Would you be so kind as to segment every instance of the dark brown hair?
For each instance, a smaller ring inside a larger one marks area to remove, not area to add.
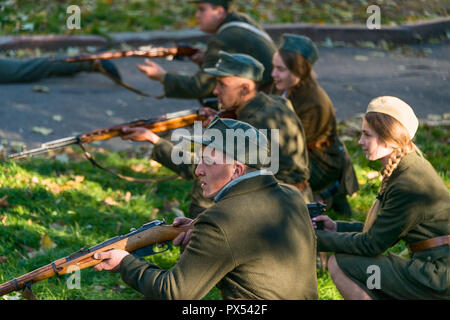
[[[281,49],[278,51],[284,63],[291,73],[300,78],[299,86],[300,85],[311,77],[312,70],[312,66],[310,62],[300,54],[295,52]]]

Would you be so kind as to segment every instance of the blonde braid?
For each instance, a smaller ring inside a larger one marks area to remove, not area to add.
[[[363,233],[369,230],[375,221],[381,204],[380,199],[384,192],[387,186],[387,183],[390,177],[402,159],[407,153],[406,149],[402,148],[398,148],[393,150],[387,164],[383,170],[382,181],[379,192],[377,196],[377,200],[373,204],[370,209],[366,217],[365,224],[364,222]]]

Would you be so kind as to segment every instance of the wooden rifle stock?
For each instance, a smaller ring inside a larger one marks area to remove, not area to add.
[[[174,47],[158,47],[152,48],[148,50],[137,50],[115,51],[109,51],[97,54],[80,55],[78,56],[68,57],[63,60],[66,62],[76,62],[87,61],[104,60],[122,58],[130,57],[153,58],[157,58],[171,56],[178,57],[187,56],[191,56],[198,52],[198,49],[185,45],[181,45]]]
[[[119,249],[142,256],[158,253],[159,252],[153,252],[151,248],[154,244],[163,243],[174,239],[182,232],[186,232],[193,227],[195,220],[188,225],[176,227],[169,225],[164,225],[164,222],[157,220],[144,225],[137,230],[125,235],[115,237],[88,249],[83,248],[76,252],[64,258],[59,259],[49,264],[0,285],[0,296],[28,287],[37,282],[51,277],[55,275],[61,275],[72,272],[75,270],[82,269],[94,266],[102,261],[93,258],[94,253],[109,251],[115,249]]]

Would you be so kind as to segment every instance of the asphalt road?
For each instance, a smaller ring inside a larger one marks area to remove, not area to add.
[[[199,106],[197,100],[141,98],[135,94],[117,85],[101,74],[82,72],[73,77],[57,78],[48,78],[36,83],[0,85],[0,140],[24,142],[28,148],[37,147],[40,143],[116,124]],[[342,120],[348,119],[358,113],[363,113],[368,103],[372,98],[382,95],[392,95],[401,98],[412,106],[420,118],[425,118],[429,114],[441,114],[450,112],[449,100],[450,43],[411,47],[403,54],[396,51],[383,51],[359,48],[336,48],[320,47],[320,57],[314,68],[318,76],[318,80],[333,101],[338,118]],[[120,71],[124,81],[141,90],[156,95],[163,91],[160,84],[147,78],[135,66],[142,59],[130,58],[114,60]],[[196,66],[188,61],[169,61],[158,59],[167,70],[175,72],[192,73],[196,71]],[[116,149],[128,148],[134,144],[116,139],[111,139],[103,145]],[[51,134],[46,135],[32,131],[35,126],[54,130]],[[37,85],[49,88],[49,93],[36,92],[32,89]]]

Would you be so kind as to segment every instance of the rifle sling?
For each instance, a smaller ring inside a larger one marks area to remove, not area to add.
[[[103,74],[109,78],[117,84],[118,84],[133,92],[143,96],[156,98],[157,99],[162,99],[165,95],[164,93],[160,95],[151,95],[137,89],[125,83],[116,77],[106,71],[101,64],[101,60],[94,60],[93,63],[96,68]]]
[[[155,178],[151,179],[143,179],[126,176],[123,175],[115,172],[109,169],[104,167],[97,162],[89,152],[85,149],[84,145],[80,142],[78,142],[78,143],[80,147],[83,151],[85,156],[94,166],[107,172],[119,178],[130,182],[149,183],[155,183],[163,181],[166,181],[178,178],[180,177],[178,175],[174,175],[166,177]]]

